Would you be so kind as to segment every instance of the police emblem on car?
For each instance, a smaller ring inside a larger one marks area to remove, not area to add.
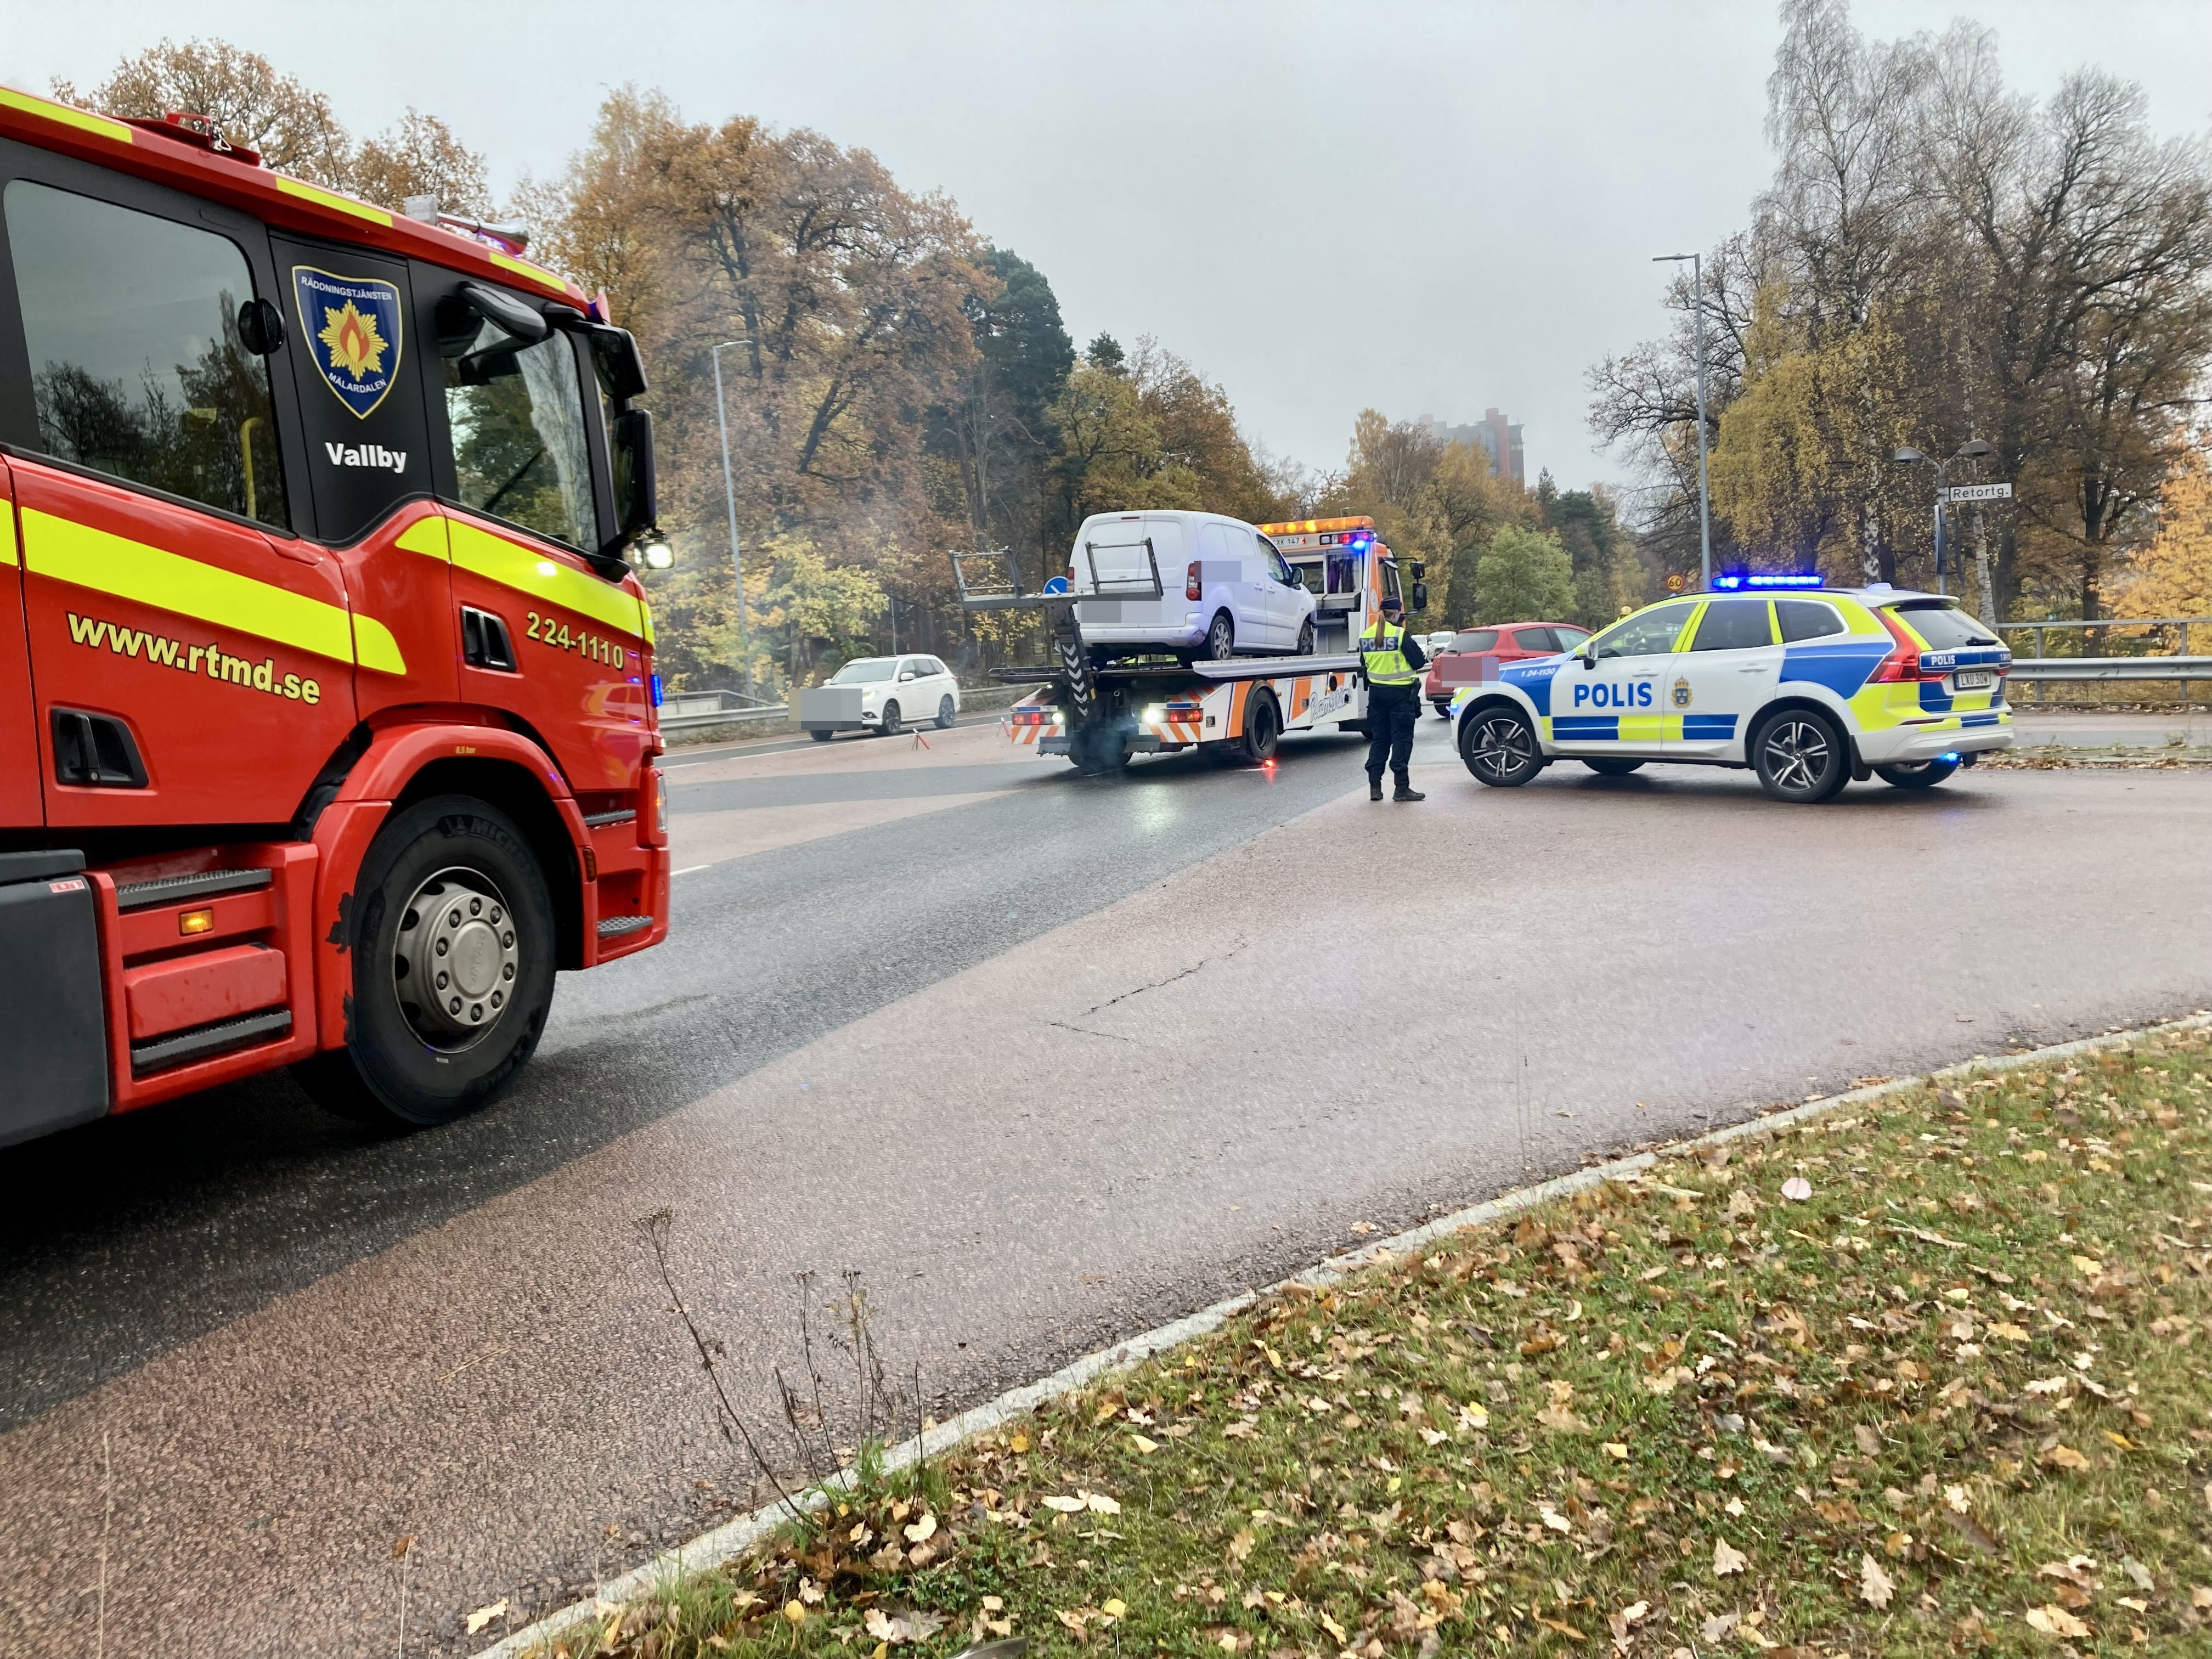
[[[1687,708],[1692,705],[1692,687],[1686,678],[1677,678],[1671,689],[1671,698],[1673,706],[1678,708]]]
[[[380,279],[350,277],[307,266],[294,266],[292,275],[303,339],[325,385],[357,418],[366,419],[380,404],[397,380],[403,347],[402,306],[397,285]]]

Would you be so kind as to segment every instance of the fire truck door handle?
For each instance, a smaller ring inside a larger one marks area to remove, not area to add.
[[[271,543],[280,556],[313,568],[321,568],[325,562],[325,556],[310,544],[298,538],[270,537]]]

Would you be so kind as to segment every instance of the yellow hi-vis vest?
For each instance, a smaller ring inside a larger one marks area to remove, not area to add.
[[[1360,653],[1363,668],[1369,685],[1410,686],[1419,683],[1422,675],[1407,663],[1401,648],[1406,634],[1402,626],[1394,629],[1380,620],[1360,636]]]

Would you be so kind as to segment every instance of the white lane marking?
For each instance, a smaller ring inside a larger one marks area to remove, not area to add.
[[[937,1427],[938,1455],[1054,1399],[1081,1389],[1106,1371],[1125,1367],[1214,1330],[1262,1298],[1295,1285],[1316,1289],[1336,1282],[1383,1255],[1403,1255],[1461,1231],[1613,1180],[1632,1179],[1665,1158],[1768,1132],[1929,1084],[1989,1072],[2008,1072],[2163,1036],[2212,1027],[2212,1013],[2201,1012],[2176,1021],[1997,1057],[1984,1057],[1756,1116],[1668,1146],[1588,1168],[1471,1206],[1327,1261],[1273,1285],[1223,1300],[1198,1312],[1087,1355],[1042,1380],[1015,1389]],[[684,1571],[697,1572],[725,1563],[780,1528],[790,1517],[780,1503],[731,1521],[599,1588],[593,1599],[573,1603],[478,1653],[474,1659],[517,1659],[596,1614],[595,1602],[636,1601]],[[880,1468],[890,1474],[921,1460],[927,1434],[886,1451]],[[806,1510],[819,1510],[853,1480],[846,1471],[798,1498]]]
[[[672,878],[712,867],[712,862],[700,864],[675,870],[671,872]]]

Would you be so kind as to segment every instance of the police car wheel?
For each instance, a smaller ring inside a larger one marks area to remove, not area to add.
[[[1604,776],[1625,776],[1640,769],[1645,763],[1641,759],[1604,757],[1584,758],[1583,763],[1592,771]]]
[[[395,813],[379,832],[362,862],[344,939],[353,970],[347,1045],[294,1069],[309,1095],[344,1117],[426,1127],[452,1121],[490,1103],[514,1080],[539,1040],[554,991],[556,928],[550,897],[536,858],[511,819],[481,799],[456,795],[431,798]]]
[[[1492,787],[1513,787],[1524,784],[1541,771],[1544,763],[1532,727],[1518,709],[1494,708],[1476,713],[1462,725],[1460,739],[1462,758],[1477,781]]]
[[[1875,768],[1875,774],[1889,785],[1902,789],[1924,789],[1940,784],[1954,773],[1960,763],[1954,760],[1931,759],[1923,762],[1878,766]]]
[[[1827,716],[1810,709],[1786,709],[1765,722],[1753,736],[1751,747],[1753,764],[1764,791],[1774,799],[1802,804],[1816,804],[1833,799],[1850,780],[1850,756],[1843,734]]]

